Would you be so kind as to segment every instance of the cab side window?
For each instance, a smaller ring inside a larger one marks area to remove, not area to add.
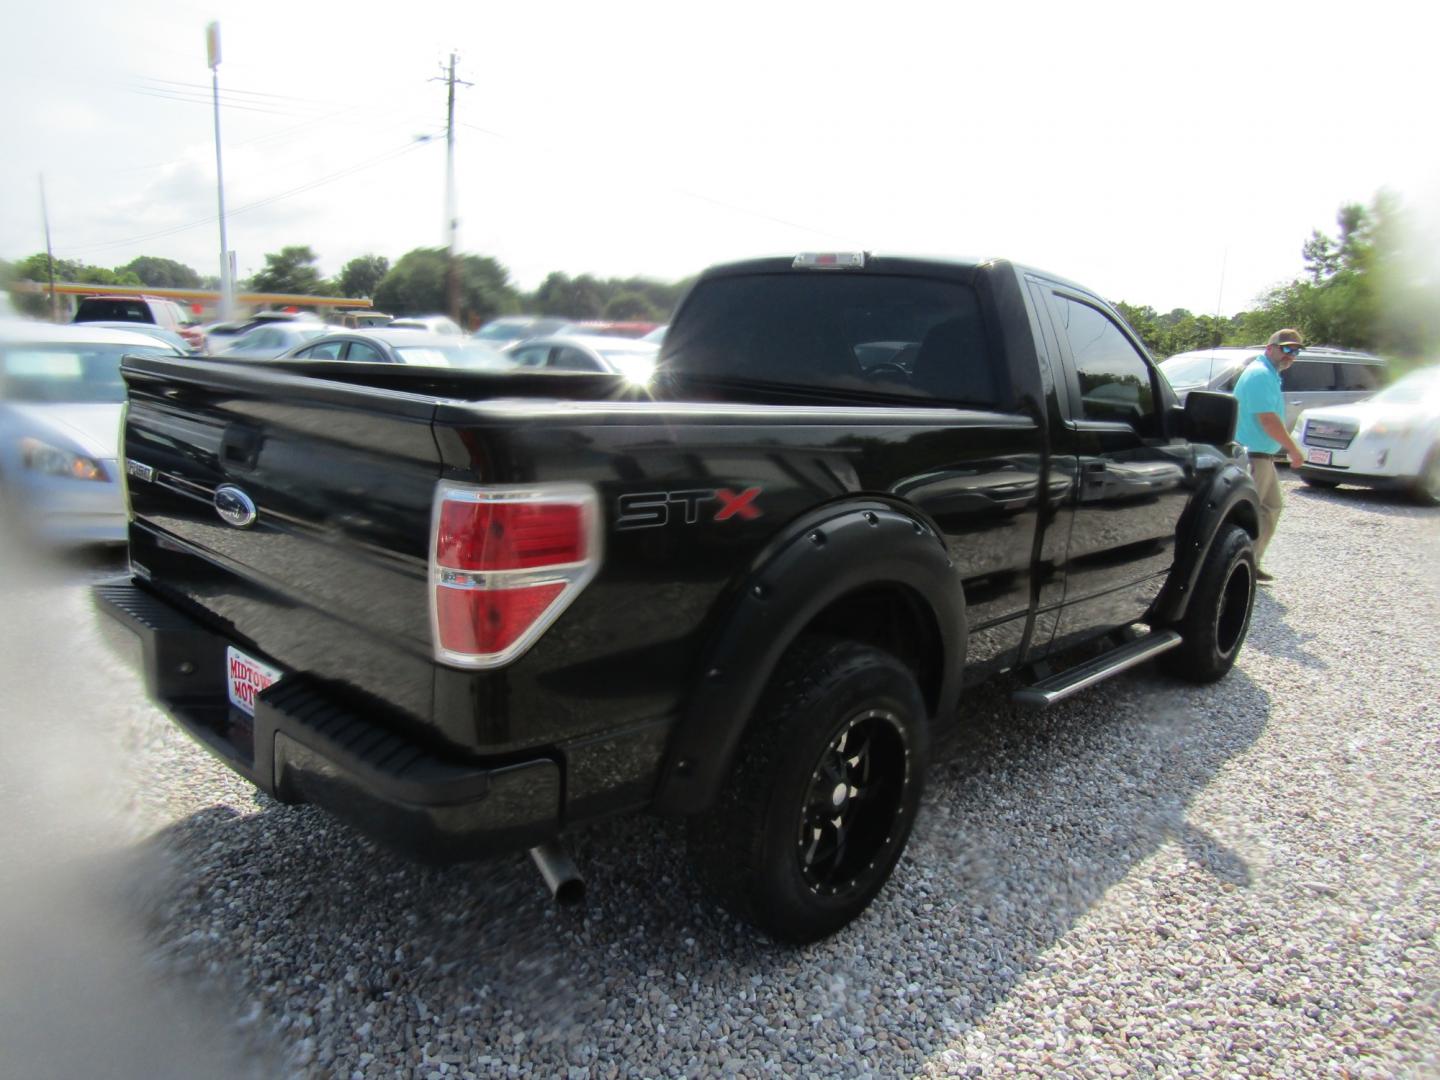
[[[523,347],[512,353],[512,358],[518,366],[530,368],[537,368],[546,366],[550,351],[550,346],[546,345]]]
[[[355,341],[350,342],[346,358],[350,361],[375,363],[384,362],[385,358],[373,346],[362,342]]]
[[[343,346],[343,342],[327,342],[310,347],[296,355],[301,358],[316,360],[335,360],[339,359],[340,352]]]
[[[1107,314],[1093,306],[1060,294],[1053,294],[1052,306],[1060,332],[1068,341],[1080,389],[1080,418],[1088,420],[1129,423],[1143,435],[1157,435],[1159,428],[1151,365]]]

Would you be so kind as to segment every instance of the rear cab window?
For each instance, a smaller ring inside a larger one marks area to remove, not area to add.
[[[156,324],[156,320],[147,303],[140,300],[120,298],[86,298],[79,303],[74,321],[79,322],[112,321]]]
[[[862,399],[938,402],[964,407],[1008,409],[1015,400],[1004,363],[992,348],[975,289],[966,283],[910,276],[834,271],[800,271],[717,276],[701,283],[692,292],[680,317],[667,333],[658,365],[662,377],[808,392],[832,390],[840,401]]]

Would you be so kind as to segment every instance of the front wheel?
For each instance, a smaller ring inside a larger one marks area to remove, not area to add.
[[[910,670],[888,652],[855,642],[819,637],[802,639],[783,659],[751,720],[728,783],[712,808],[690,820],[687,839],[691,861],[702,884],[724,907],[782,942],[807,943],[833,934],[859,915],[883,887],[906,844],[918,808],[928,756],[928,719],[923,697]]]
[[[1233,665],[1248,631],[1256,586],[1256,569],[1253,540],[1240,526],[1227,525],[1218,532],[1206,557],[1185,615],[1175,627],[1182,634],[1182,644],[1161,656],[1161,666],[1175,676],[1199,683],[1212,682],[1224,676]]]
[[[1440,444],[1430,451],[1411,491],[1415,500],[1423,505],[1431,506],[1440,505]]]

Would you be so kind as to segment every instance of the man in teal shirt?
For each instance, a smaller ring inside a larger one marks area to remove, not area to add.
[[[1259,533],[1255,547],[1258,580],[1266,583],[1274,577],[1260,566],[1283,509],[1283,498],[1275,467],[1275,455],[1283,447],[1292,467],[1300,467],[1304,456],[1286,428],[1284,401],[1279,373],[1291,365],[1302,348],[1302,338],[1298,331],[1286,328],[1272,334],[1263,353],[1249,363],[1239,378],[1233,392],[1239,403],[1235,439],[1249,450],[1251,471],[1260,500]]]

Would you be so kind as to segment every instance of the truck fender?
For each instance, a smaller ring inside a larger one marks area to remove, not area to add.
[[[1228,523],[1238,524],[1254,538],[1258,533],[1259,510],[1257,493],[1249,473],[1238,465],[1231,463],[1219,468],[1211,479],[1207,489],[1192,499],[1191,509],[1182,519],[1178,530],[1175,563],[1167,583],[1155,602],[1151,622],[1155,625],[1170,625],[1184,616],[1201,569],[1222,525]]]
[[[929,625],[925,629],[933,660],[920,682],[933,718],[951,716],[958,700],[965,653],[966,632],[962,583],[937,529],[912,513],[880,500],[826,507],[799,519],[765,549],[723,607],[718,627],[704,651],[691,694],[672,733],[656,793],[655,809],[666,814],[692,814],[707,808],[727,778],[751,715],[779,661],[798,637],[836,604],[867,589],[882,588],[900,593]]]

